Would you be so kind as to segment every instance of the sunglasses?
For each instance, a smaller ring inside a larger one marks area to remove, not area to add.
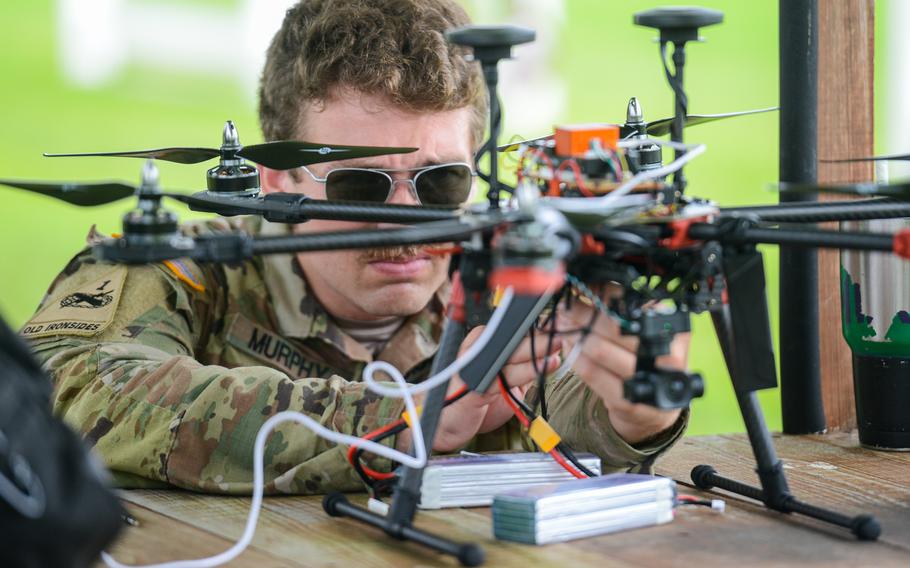
[[[454,207],[462,205],[469,197],[475,173],[468,163],[448,163],[418,168],[406,169],[338,168],[329,171],[324,178],[318,177],[305,166],[300,166],[314,181],[325,184],[326,198],[333,201],[353,201],[375,203],[386,203],[391,196],[397,183],[407,183],[413,196],[420,205]],[[394,179],[390,173],[414,173],[412,177],[403,179]]]

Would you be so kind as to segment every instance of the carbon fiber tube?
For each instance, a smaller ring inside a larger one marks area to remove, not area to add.
[[[728,208],[720,210],[720,216],[740,216],[754,218],[764,222],[813,223],[835,221],[848,221],[910,217],[910,202],[896,201],[888,199],[874,199],[861,201],[831,202]]]
[[[449,242],[466,239],[476,233],[490,229],[500,223],[501,218],[480,223],[442,222],[414,226],[397,229],[304,234],[287,236],[257,238],[251,242],[251,251],[253,255],[284,253],[398,246]]]
[[[892,252],[894,245],[894,235],[890,234],[817,230],[802,230],[775,228],[746,228],[728,232],[724,228],[711,224],[693,224],[689,229],[688,234],[690,238],[701,240],[716,240],[729,243],[775,244],[794,247],[848,249]]]
[[[429,222],[456,219],[459,214],[457,210],[419,206],[411,206],[388,204],[374,205],[368,204],[330,202],[319,202],[312,200],[307,200],[297,205],[297,212],[303,217],[309,219],[326,219],[344,221],[375,222],[380,223],[394,223]]]

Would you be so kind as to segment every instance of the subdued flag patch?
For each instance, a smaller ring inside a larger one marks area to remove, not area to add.
[[[178,259],[173,260],[166,260],[162,262],[177,278],[198,292],[204,292],[205,288],[199,279],[182,260]]]

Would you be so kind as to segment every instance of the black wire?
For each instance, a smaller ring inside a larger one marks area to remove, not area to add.
[[[671,73],[667,57],[667,42],[662,41],[660,44],[660,50],[661,58],[667,80],[676,96],[682,111],[683,121],[682,127],[685,128],[685,122],[688,110],[688,100],[678,76],[678,69],[674,69],[674,73]]]
[[[547,375],[546,371],[547,367],[546,360],[542,366],[538,371],[535,359],[533,359],[535,371],[538,373],[537,378],[538,398],[540,406],[540,415],[544,420],[548,420],[548,412],[545,393],[546,389],[546,383]],[[551,351],[553,342],[556,334],[556,323],[554,319],[548,335],[546,350],[545,353],[548,358]]]
[[[358,447],[353,454],[353,466],[355,470],[361,478],[371,489],[375,489],[377,481],[368,476],[364,470],[361,463],[361,456],[366,450],[362,447]],[[399,434],[409,427],[405,421],[369,440],[378,442],[391,436]],[[469,390],[465,389],[456,396],[450,399],[446,399],[443,405],[443,408],[459,400],[468,394]]]
[[[538,397],[541,409],[541,416],[546,420],[548,416],[545,391],[546,381],[547,376],[546,371],[546,363],[538,369],[535,342],[535,334],[532,332],[530,339],[531,359],[533,368],[537,376],[536,382],[538,390]],[[547,356],[551,349],[554,338],[557,333],[556,317],[558,305],[562,298],[566,293],[568,286],[563,286],[555,296],[552,301],[552,309],[538,329],[546,330],[548,324],[550,325],[546,350]]]
[[[532,421],[537,418],[533,410],[522,400],[515,396],[509,387],[504,375],[501,371],[498,375],[499,380],[510,399],[517,405],[530,421]],[[586,467],[580,462],[568,446],[563,442],[559,442],[556,448],[561,454],[583,473],[589,477],[597,477],[597,474]]]
[[[509,386],[504,374],[500,371],[498,375],[499,380],[508,396],[521,410],[530,421],[536,418],[534,411],[525,402],[514,395]]]
[[[713,508],[711,500],[677,500],[677,506],[689,505],[698,506],[704,506],[709,508]]]
[[[376,493],[376,485],[378,480],[375,480],[368,475],[363,468],[361,461],[361,456],[365,451],[362,447],[358,447],[353,455],[352,465],[357,473],[366,484]],[[389,430],[369,440],[377,443],[391,436],[399,434],[408,427],[406,423],[402,422]]]
[[[597,477],[597,474],[592,471],[582,464],[564,442],[560,442],[556,447],[558,451],[578,469],[583,473],[589,477]]]

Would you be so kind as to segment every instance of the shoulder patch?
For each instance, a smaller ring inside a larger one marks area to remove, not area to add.
[[[51,300],[29,320],[20,332],[23,337],[32,338],[59,335],[93,336],[104,330],[112,321],[120,299],[128,268],[121,265],[114,268],[96,280],[84,284],[75,289],[66,289]]]
[[[205,288],[200,278],[195,275],[190,269],[184,261],[178,259],[162,261],[163,263],[178,279],[186,284],[195,291],[201,292],[205,292]]]

